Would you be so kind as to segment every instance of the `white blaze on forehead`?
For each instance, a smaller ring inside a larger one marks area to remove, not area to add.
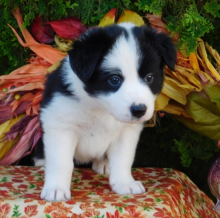
[[[125,73],[125,71],[127,75],[133,73],[137,76],[138,65],[140,57],[140,53],[135,40],[133,36],[129,30],[127,30],[127,32],[128,36],[126,37],[123,33],[120,35],[111,49],[107,54],[104,59],[102,65],[101,63],[101,68],[106,69],[118,69]]]

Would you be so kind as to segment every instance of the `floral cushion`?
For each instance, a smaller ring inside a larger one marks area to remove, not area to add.
[[[64,218],[90,217],[95,218],[113,218],[130,217],[137,218],[154,217],[173,218],[194,217],[202,218],[209,217],[220,217],[220,214],[213,210],[214,203],[184,174],[176,170],[164,168],[136,168],[132,170],[133,175],[136,180],[141,180],[146,188],[146,193],[142,194],[122,196],[116,194],[112,192],[108,182],[108,177],[104,175],[100,175],[94,172],[90,169],[75,169],[73,174],[71,190],[72,194],[72,199],[65,202],[48,202],[40,199],[40,194],[44,181],[44,167],[0,166],[0,218],[14,217],[25,218],[29,217]]]

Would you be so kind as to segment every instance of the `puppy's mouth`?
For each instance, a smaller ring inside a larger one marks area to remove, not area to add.
[[[141,123],[146,122],[146,120],[142,120],[141,118],[134,117],[127,115],[126,114],[126,118],[122,118],[118,119],[117,120],[124,123]]]

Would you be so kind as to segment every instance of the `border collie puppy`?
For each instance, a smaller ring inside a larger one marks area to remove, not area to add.
[[[43,138],[45,161],[45,183],[40,197],[49,201],[59,201],[71,199],[70,185],[74,166],[73,159],[80,163],[93,162],[92,169],[100,174],[109,174],[109,181],[113,191],[121,195],[137,194],[145,192],[142,182],[134,180],[131,174],[131,168],[140,134],[143,128],[143,123],[153,116],[155,100],[163,85],[165,63],[173,71],[177,54],[172,41],[166,34],[158,33],[150,27],[144,26],[138,27],[131,23],[123,23],[102,28],[95,28],[91,29],[74,42],[73,49],[68,52],[68,56],[63,60],[60,67],[48,76],[41,108],[40,119],[44,133]],[[36,156],[35,161],[36,165],[42,165],[44,161]]]

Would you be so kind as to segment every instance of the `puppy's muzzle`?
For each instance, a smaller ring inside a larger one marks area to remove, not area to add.
[[[147,108],[145,104],[141,104],[137,105],[133,104],[132,105],[130,108],[131,113],[134,117],[139,118],[140,118],[145,115]]]

